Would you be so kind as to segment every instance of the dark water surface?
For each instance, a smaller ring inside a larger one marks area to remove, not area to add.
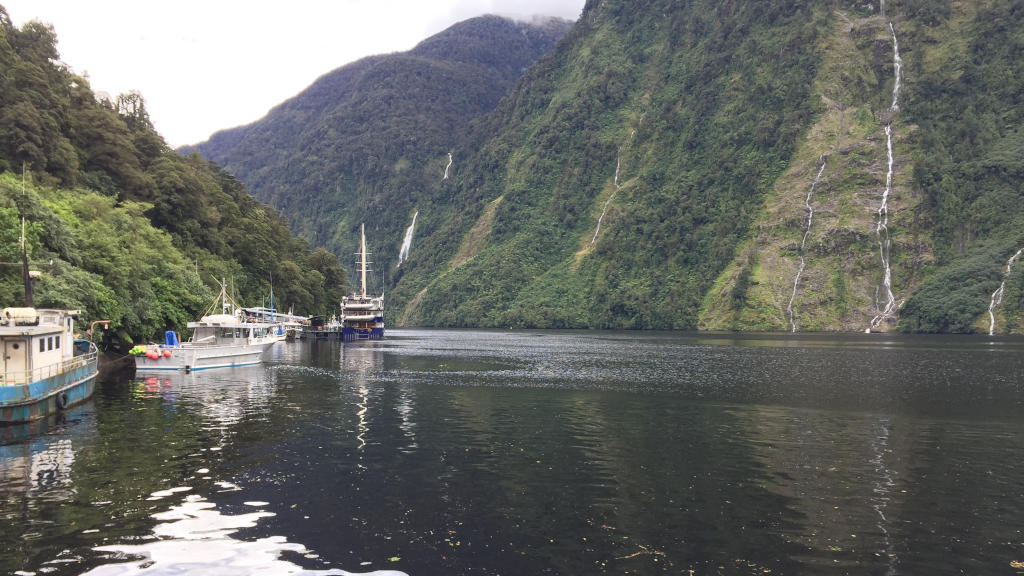
[[[27,427],[0,427],[0,574],[330,574],[403,572],[412,576],[582,574],[1019,574],[1024,566],[1024,339],[871,335],[740,336],[706,334],[391,330],[384,341],[349,344],[306,342],[276,344],[264,366],[146,379],[101,381],[94,399],[62,418]]]

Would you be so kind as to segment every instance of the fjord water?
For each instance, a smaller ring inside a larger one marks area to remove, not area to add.
[[[363,573],[424,575],[481,574],[905,574],[1014,573],[1024,557],[1024,389],[1024,340],[1015,338],[870,335],[755,335],[576,332],[390,330],[387,340],[355,343],[303,342],[276,344],[263,366],[151,378],[102,381],[94,399],[63,417],[29,427],[0,427],[0,572],[28,574],[336,574]]]

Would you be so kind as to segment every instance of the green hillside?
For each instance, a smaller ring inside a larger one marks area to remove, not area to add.
[[[237,179],[197,155],[184,156],[169,149],[150,123],[142,96],[130,93],[111,100],[97,98],[86,80],[61,64],[53,27],[34,21],[17,29],[0,6],[0,261],[11,264],[0,266],[0,306],[21,306],[24,301],[19,249],[20,219],[24,215],[31,265],[43,273],[34,290],[36,307],[82,308],[84,320],[110,319],[113,329],[105,334],[108,343],[120,345],[161,336],[164,329],[181,329],[212,300],[218,279],[228,279],[241,302],[257,306],[273,289],[278,303],[306,313],[332,310],[345,288],[345,273],[335,257],[324,250],[311,250],[307,242],[292,236],[282,215],[253,199]]]
[[[1010,1],[975,2],[887,2],[885,17],[868,4],[856,9],[842,3],[591,2],[567,42],[532,70],[482,127],[489,137],[461,173],[453,203],[474,209],[449,213],[448,225],[420,243],[446,247],[433,253],[426,248],[391,292],[393,301],[413,303],[403,316],[412,324],[563,327],[776,330],[834,330],[988,331],[988,309],[1010,257],[1024,244],[1021,119],[1024,105],[1020,55],[1024,10]],[[997,331],[1021,330],[1022,274],[1013,268],[994,314]],[[887,247],[894,309],[887,312],[878,220],[888,172],[886,124],[892,132],[893,170],[887,200]],[[808,218],[805,200],[823,159],[826,165],[811,202],[816,214],[803,251],[800,247]],[[894,34],[902,51],[901,104],[891,111],[895,85]],[[473,258],[453,258],[473,229]],[[793,293],[801,254],[806,268]]]

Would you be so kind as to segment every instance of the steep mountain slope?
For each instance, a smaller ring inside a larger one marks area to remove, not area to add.
[[[772,184],[785,168],[800,135],[816,111],[810,100],[810,79],[819,57],[813,48],[823,17],[807,7],[781,3],[644,1],[638,3],[589,2],[578,25],[554,54],[537,65],[480,130],[492,135],[459,176],[457,202],[474,207],[480,224],[462,215],[442,232],[459,239],[469,228],[488,231],[471,257],[453,263],[416,261],[392,292],[393,299],[416,298],[408,319],[414,323],[651,328],[688,328],[696,326],[701,298],[730,258]],[[426,267],[426,278],[411,273]]]
[[[434,195],[442,184],[450,152],[458,162],[468,153],[456,148],[458,136],[466,131],[471,119],[493,108],[510,89],[523,71],[556,43],[571,26],[566,20],[546,19],[527,24],[491,15],[464,21],[424,41],[408,52],[369,57],[324,75],[302,93],[272,110],[264,119],[250,125],[221,132],[195,147],[203,156],[221,164],[248,185],[255,195],[288,215],[295,230],[341,254],[353,252],[352,233],[365,220],[370,238],[400,235],[417,201]],[[398,253],[389,246],[381,256],[393,257]]]
[[[949,331],[1020,330],[1022,274],[1007,262],[1024,243],[1021,133],[1024,9],[1007,0],[974,3],[889,1],[884,6],[823,1],[800,4],[748,2],[606,2],[589,2],[580,23],[557,53],[537,66],[488,121],[490,138],[462,172],[459,193],[480,218],[455,217],[445,232],[475,247],[448,261],[423,262],[430,272],[400,278],[392,299],[413,303],[405,318],[411,323],[772,330],[904,330]]]
[[[1020,330],[1021,275],[1010,275],[1000,292],[1007,261],[1024,243],[1022,114],[1024,107],[1021,58],[1023,8],[1010,2],[889,2],[885,16],[833,9],[829,32],[817,49],[826,57],[815,78],[815,92],[825,110],[811,126],[792,164],[774,188],[747,241],[706,298],[702,326],[709,328],[814,330],[884,330],[896,327],[911,331]]]

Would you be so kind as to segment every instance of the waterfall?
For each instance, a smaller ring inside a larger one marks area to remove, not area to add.
[[[793,305],[800,280],[806,265],[804,254],[806,244],[811,228],[814,213],[811,201],[815,187],[819,182],[827,162],[826,158],[822,155],[821,160],[822,163],[811,185],[805,201],[805,207],[808,214],[807,223],[800,247],[799,254],[799,267],[793,283],[793,288],[787,309],[791,326],[791,331],[796,333],[796,327],[793,310]]]
[[[1004,295],[1006,280],[1010,273],[1013,265],[1024,251],[1024,247],[1009,258],[1006,265],[1006,269],[1003,275],[1003,280],[997,290],[992,294],[989,308],[990,324],[989,335],[994,335],[994,328],[995,322],[994,311],[995,307],[1000,306]]]
[[[447,180],[449,176],[449,170],[452,164],[453,160],[452,154],[449,151],[448,155],[448,159],[449,159],[448,163],[445,168],[443,179],[443,180]]]
[[[897,307],[892,289],[890,256],[891,242],[887,226],[888,222],[888,200],[892,190],[894,158],[892,140],[892,117],[899,109],[899,93],[902,83],[902,67],[903,63],[899,53],[898,43],[892,22],[889,25],[893,40],[895,77],[892,103],[889,110],[891,114],[884,129],[887,141],[887,168],[886,183],[880,207],[877,212],[876,233],[878,237],[879,248],[883,269],[883,284],[885,301],[884,306],[879,302],[879,287],[876,287],[875,307],[878,313],[871,321],[870,325],[865,332],[870,332],[872,328],[878,327],[884,319],[894,315]]]
[[[595,243],[600,230],[601,224],[606,213],[608,207],[610,203],[619,189],[618,178],[619,178],[620,158],[617,157],[616,162],[616,166],[614,178],[614,185],[615,189],[606,201],[603,207],[602,212],[597,222],[595,232],[592,238],[591,244]]]
[[[606,213],[608,206],[613,199],[620,188],[619,179],[621,155],[621,148],[616,156],[616,166],[613,180],[614,190],[604,204],[601,215],[598,220],[594,234],[591,241],[592,246],[595,242],[600,230],[601,224]],[[636,130],[632,129],[627,143],[635,136]],[[643,118],[641,115],[641,122]]]
[[[890,21],[889,25],[892,35],[894,50],[894,66],[895,80],[893,90],[893,99],[890,110],[893,112],[899,111],[898,97],[902,82],[902,74],[903,62],[900,56],[898,44],[893,24]]]
[[[398,264],[395,268],[400,267],[403,262],[407,260],[411,246],[416,219],[418,215],[418,211],[414,213],[411,225],[407,228],[400,251]]]

